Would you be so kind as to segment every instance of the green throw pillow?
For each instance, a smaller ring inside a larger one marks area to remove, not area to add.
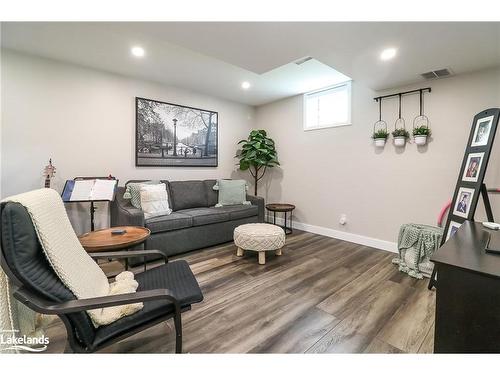
[[[219,207],[231,205],[241,205],[239,204],[249,205],[252,203],[246,200],[246,190],[247,186],[245,180],[218,180],[213,189],[219,191],[218,198],[218,204],[215,205],[215,207]]]
[[[141,209],[140,190],[141,186],[144,185],[158,184],[160,182],[158,181],[146,181],[142,182],[132,183],[127,184],[125,194],[124,192],[123,198],[125,199],[129,199],[131,200],[131,204],[135,207]]]

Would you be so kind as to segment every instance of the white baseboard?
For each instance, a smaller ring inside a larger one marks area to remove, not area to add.
[[[321,235],[346,241],[371,247],[391,252],[398,253],[397,247],[397,243],[374,238],[352,233],[342,231],[324,227],[293,221],[292,225],[294,229],[302,230],[304,231]],[[281,225],[285,224],[283,218],[276,218],[276,224]],[[269,222],[273,219],[269,216]]]

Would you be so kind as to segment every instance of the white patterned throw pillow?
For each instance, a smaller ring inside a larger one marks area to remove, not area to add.
[[[126,185],[126,189],[124,194],[123,197],[125,199],[130,199],[131,204],[135,207],[139,209],[141,209],[140,196],[140,188],[145,185],[149,185],[158,184],[160,183],[160,181],[156,181],[148,180],[150,181],[136,182],[131,182]]]
[[[168,200],[168,196],[165,183],[161,183],[154,185],[142,185],[140,188],[140,204],[143,211],[146,219],[157,216],[165,215],[169,215],[172,211],[169,206]]]

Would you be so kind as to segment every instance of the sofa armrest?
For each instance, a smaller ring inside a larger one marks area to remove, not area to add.
[[[138,226],[144,226],[144,215],[143,211],[131,205],[130,200],[122,198],[125,191],[125,187],[118,187],[115,198],[115,200],[110,203],[111,221],[111,226],[121,226],[125,225]]]
[[[246,197],[247,201],[250,201],[252,205],[256,205],[258,208],[258,218],[259,222],[264,222],[265,210],[265,202],[263,197],[256,196],[250,195],[247,194]]]

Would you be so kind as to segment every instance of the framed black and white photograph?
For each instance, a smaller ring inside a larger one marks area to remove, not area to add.
[[[480,172],[482,163],[484,158],[484,152],[480,153],[470,153],[467,158],[466,164],[462,178],[462,181],[473,182],[477,182],[479,177]]]
[[[218,163],[218,112],[137,97],[136,102],[136,166],[159,167],[216,167]]]
[[[494,116],[491,116],[478,119],[476,123],[472,141],[471,145],[472,147],[483,146],[487,145],[493,122]]]
[[[469,213],[475,191],[474,189],[462,187],[459,190],[457,199],[454,207],[453,214],[460,217],[467,218]]]
[[[450,222],[446,239],[447,240],[453,236],[455,234],[462,224],[454,221],[450,221]]]

